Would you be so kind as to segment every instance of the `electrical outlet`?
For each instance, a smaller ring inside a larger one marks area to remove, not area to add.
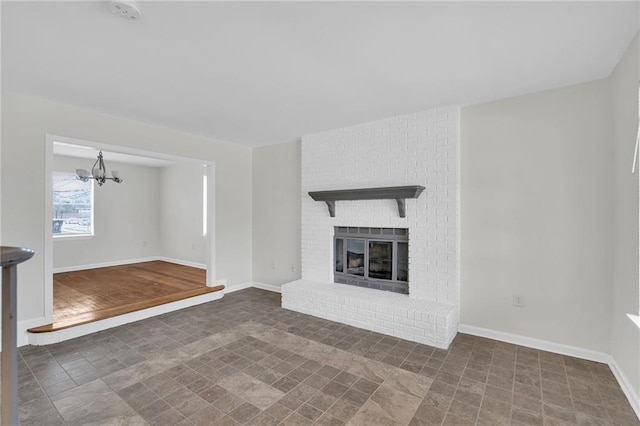
[[[513,306],[520,307],[524,307],[525,305],[525,303],[524,296],[520,294],[513,294]]]
[[[271,264],[271,268],[272,270],[276,270],[277,268],[276,262],[274,261],[272,261]]]
[[[294,272],[295,274],[295,265],[293,264],[291,264],[290,267],[291,272]]]

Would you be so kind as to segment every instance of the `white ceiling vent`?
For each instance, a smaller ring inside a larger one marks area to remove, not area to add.
[[[141,16],[141,12],[139,8],[135,2],[130,0],[116,0],[110,2],[110,6],[111,12],[117,16],[121,17],[128,20],[139,20]]]

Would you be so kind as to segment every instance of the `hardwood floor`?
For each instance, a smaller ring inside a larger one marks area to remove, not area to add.
[[[54,331],[111,317],[224,289],[225,286],[205,287],[205,270],[161,261],[153,261],[136,264],[54,274],[53,291],[54,304],[53,311],[53,324],[33,328],[28,331],[35,333]]]

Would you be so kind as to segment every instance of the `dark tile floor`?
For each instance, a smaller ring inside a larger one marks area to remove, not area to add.
[[[249,288],[216,301],[50,346],[19,348],[19,387],[21,425],[85,425],[89,424],[214,425],[311,425],[442,425],[640,425],[635,415],[609,368],[605,365],[462,334],[457,336],[450,348],[446,351],[281,309],[279,294]]]

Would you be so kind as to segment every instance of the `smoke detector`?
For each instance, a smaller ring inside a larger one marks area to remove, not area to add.
[[[139,20],[141,16],[141,12],[139,8],[135,2],[131,0],[115,0],[110,2],[110,9],[113,14],[128,20]]]

